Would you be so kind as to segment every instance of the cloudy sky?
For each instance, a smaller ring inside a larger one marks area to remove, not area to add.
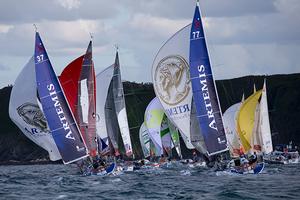
[[[178,30],[192,21],[195,4],[195,0],[28,0],[24,1],[14,0],[0,0],[0,88],[13,83],[22,68],[33,54],[34,42],[34,29],[32,23],[36,24],[43,40],[55,71],[59,74],[66,65],[72,60],[84,53],[90,39],[89,32],[94,35],[94,59],[96,71],[100,71],[113,63],[115,54],[115,43],[120,47],[120,60],[123,80],[140,82],[151,82],[151,65],[158,50],[164,43],[171,36]],[[300,67],[298,63],[300,53],[300,0],[201,0],[200,3],[205,22],[206,35],[216,79],[224,79],[253,74],[259,74],[300,73]]]

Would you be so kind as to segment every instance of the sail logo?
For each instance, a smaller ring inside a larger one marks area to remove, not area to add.
[[[205,67],[204,65],[200,65],[199,67],[198,65],[198,75],[200,83],[204,105],[206,109],[206,115],[210,121],[209,122],[209,126],[210,128],[215,130],[218,131],[214,115],[209,93],[206,76],[205,71]]]
[[[180,106],[172,107],[165,110],[168,114],[168,116],[171,116],[181,114],[186,112],[190,112],[190,108],[188,104],[184,104],[186,105]]]
[[[66,118],[61,105],[58,98],[55,88],[56,87],[52,84],[48,84],[50,85],[47,85],[47,90],[48,88],[49,94],[51,99],[54,103],[55,110],[60,121],[61,122],[64,129],[67,133],[65,137],[68,139],[76,140],[75,139],[75,137],[74,137],[72,132],[69,126],[69,124]]]
[[[189,93],[190,89],[190,83],[189,85],[190,80],[189,67],[187,63],[184,58],[178,55],[171,55],[173,56],[168,56],[162,59],[158,64],[156,68],[154,78],[154,82],[157,94],[158,97],[165,103],[169,105],[176,105],[181,102],[186,98]]]
[[[30,128],[31,130],[30,132],[25,126],[25,130],[33,135],[41,133],[49,133],[49,131],[46,120],[43,114],[38,105],[31,103],[27,102],[16,108],[18,114],[26,124],[27,124],[32,126],[36,128]]]

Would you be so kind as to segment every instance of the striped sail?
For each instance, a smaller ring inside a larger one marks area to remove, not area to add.
[[[90,42],[87,49],[83,59],[81,71],[80,76],[78,82],[78,95],[76,111],[77,111],[75,115],[78,124],[82,135],[91,156],[96,156],[97,152],[96,129],[96,95],[95,76],[94,67],[92,57],[92,40]]]
[[[35,51],[34,55],[35,61],[36,81],[39,95],[45,116],[49,126],[51,132],[55,142],[62,157],[63,162],[66,164],[74,162],[88,156],[87,149],[73,116],[73,115],[57,78],[51,64],[46,51],[43,44],[38,32],[36,32],[35,47]]]
[[[105,106],[108,94],[110,83],[112,79],[113,75],[114,65],[111,65],[98,74],[97,73],[96,80],[96,90],[97,88],[96,97],[96,132],[99,139],[100,137],[102,141],[101,150],[102,151],[106,151],[106,147],[108,147],[109,146],[108,135],[106,120]],[[109,119],[107,123],[112,123]]]
[[[113,80],[113,92],[115,108],[116,113],[120,130],[123,142],[125,148],[126,154],[129,157],[133,155],[130,135],[127,117],[126,107],[125,102],[123,86],[121,78],[121,74],[119,60],[118,53],[117,51],[116,55],[114,67]]]
[[[10,98],[9,107],[9,115],[12,120],[27,137],[35,143],[44,149],[49,153],[50,160],[55,161],[61,159],[61,156],[54,141],[49,129],[47,122],[43,113],[39,106],[39,102],[37,98],[36,83],[35,71],[34,56],[29,61],[24,67],[18,76],[16,80],[12,89]]]
[[[143,123],[140,128],[139,131],[139,136],[140,142],[142,149],[144,157],[146,158],[150,156],[150,142],[149,133],[147,128],[144,122]]]
[[[193,99],[195,103],[200,130],[200,131],[203,136],[206,146],[208,155],[211,155],[226,151],[227,149],[227,144],[223,125],[222,118],[217,95],[216,91],[208,54],[200,12],[199,4],[198,1],[196,6],[190,34],[190,73],[192,85],[193,95]]]

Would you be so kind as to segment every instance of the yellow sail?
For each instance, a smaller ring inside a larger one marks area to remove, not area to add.
[[[259,102],[258,101],[261,96],[263,90],[259,90],[246,99],[242,104],[237,117],[237,131],[239,135],[244,151],[247,152],[251,149],[250,141],[251,143],[252,134],[254,126],[255,114],[256,107]]]

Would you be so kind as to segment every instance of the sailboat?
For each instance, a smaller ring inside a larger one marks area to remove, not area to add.
[[[72,163],[85,158],[89,155],[86,145],[83,139],[72,112],[66,99],[65,95],[52,67],[45,48],[38,32],[36,32],[35,41],[35,48],[34,57],[35,63],[36,81],[38,92],[43,110],[50,130],[63,161],[65,165],[66,164]]]

